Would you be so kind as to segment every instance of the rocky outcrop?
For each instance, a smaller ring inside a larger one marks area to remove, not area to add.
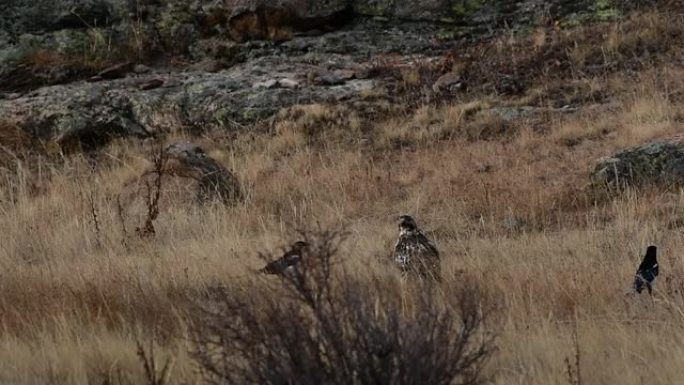
[[[492,0],[174,0],[8,0],[0,19],[0,123],[18,127],[36,140],[56,142],[64,147],[97,148],[115,136],[149,136],[179,128],[192,131],[215,127],[231,129],[274,116],[281,108],[303,103],[352,102],[368,94],[387,99],[396,94],[396,81],[407,63],[435,63],[436,58],[458,45],[458,39],[473,33],[490,34],[499,21],[511,28],[536,21],[542,15],[562,15],[596,11],[586,1]],[[432,92],[448,98],[470,86],[460,74],[450,74],[448,69],[434,73]],[[182,60],[159,60],[171,56]],[[139,63],[149,61],[147,68]]]
[[[95,149],[105,144],[114,137],[137,136],[143,137],[151,135],[140,121],[136,113],[138,106],[127,91],[119,92],[110,84],[96,84],[82,83],[42,88],[23,97],[11,98],[0,102],[0,119],[12,123],[39,140],[58,143],[64,148],[71,148],[78,146],[85,150]]]
[[[371,106],[374,99],[365,97],[372,94],[382,99],[388,97],[386,90],[391,82],[400,80],[370,61],[369,57],[392,53],[401,49],[408,54],[419,55],[405,58],[394,57],[391,64],[399,66],[441,54],[452,47],[449,43],[435,45],[430,37],[437,32],[433,25],[416,25],[412,30],[375,24],[363,24],[354,28],[337,31],[318,37],[299,36],[288,42],[277,45],[261,42],[251,42],[243,45],[245,61],[225,69],[189,68],[172,72],[143,66],[116,66],[89,81],[43,87],[31,92],[0,94],[0,121],[10,122],[40,141],[56,142],[66,148],[81,143],[87,150],[107,143],[111,138],[131,136],[146,137],[179,129],[195,132],[212,128],[235,129],[273,116],[283,108],[302,103],[353,103],[362,99]]]
[[[453,51],[458,43],[452,40],[439,40],[442,26],[426,23],[393,24],[382,21],[364,20],[351,26],[319,36],[295,36],[291,40],[276,44],[264,41],[251,41],[240,44],[212,39],[203,40],[193,50],[210,47],[218,57],[240,56],[240,60],[226,68],[212,60],[204,61],[182,68],[149,67],[126,62],[105,69],[83,81],[45,87],[29,92],[0,93],[0,123],[8,121],[42,142],[55,142],[68,149],[79,144],[87,149],[96,148],[115,137],[132,136],[146,137],[181,129],[186,132],[198,132],[215,128],[226,130],[238,129],[272,117],[280,110],[298,104],[341,104],[369,112],[389,110],[376,104],[407,106],[400,92],[409,92],[425,100],[438,100],[454,96],[478,85],[472,77],[453,72],[445,53]],[[502,107],[489,112],[502,118],[495,121],[507,121],[547,112],[547,107]],[[428,87],[406,88],[406,75],[419,76],[418,82]],[[363,112],[364,119],[373,120]]]
[[[565,0],[542,1],[538,0],[218,0],[164,0],[160,1],[144,0],[138,1],[118,0],[8,0],[0,21],[0,27],[16,37],[26,33],[44,33],[67,29],[80,29],[88,27],[102,28],[126,22],[130,19],[139,19],[156,24],[160,31],[176,28],[184,24],[193,24],[200,31],[208,32],[212,29],[220,29],[232,21],[252,19],[254,23],[267,22],[263,27],[288,26],[295,29],[319,28],[326,23],[337,23],[334,19],[344,13],[366,16],[380,16],[400,20],[480,23],[506,17],[512,20],[527,15],[537,15],[544,12],[552,16],[581,12],[595,12],[609,6],[599,2],[588,0],[571,1]],[[612,2],[614,7],[629,5],[630,1]]]
[[[126,78],[96,82],[83,82],[47,87],[25,94],[10,94],[0,101],[0,121],[10,122],[41,141],[56,142],[64,147],[79,143],[88,149],[98,147],[116,137],[135,136],[144,137],[176,130],[199,131],[215,127],[231,129],[273,116],[282,108],[297,104],[304,100],[312,102],[336,102],[352,100],[376,88],[376,79],[352,79],[341,81],[334,85],[315,84],[314,75],[328,67],[303,63],[295,59],[290,60],[268,56],[217,73],[197,72],[129,74]],[[340,62],[353,68],[355,64],[347,58],[339,57]]]
[[[649,184],[678,185],[684,183],[684,141],[658,141],[627,149],[619,152],[610,157],[600,160],[597,164],[592,174],[592,181],[601,186],[613,186],[619,188],[630,186],[641,186]]]
[[[165,161],[163,168],[164,175],[191,180],[196,184],[195,188],[197,201],[201,203],[216,200],[226,203],[233,203],[243,200],[243,195],[240,184],[235,176],[214,159],[208,156],[202,147],[189,142],[178,142],[170,145],[164,151]]]
[[[331,31],[369,17],[381,18],[394,27],[406,21],[421,21],[442,24],[441,36],[461,37],[470,34],[488,34],[498,26],[513,28],[556,19],[574,19],[590,16],[619,14],[621,9],[640,2],[624,0],[610,2],[553,0],[333,0],[120,0],[8,0],[3,5],[3,11],[0,15],[0,88],[16,90],[89,77],[106,67],[123,62],[149,61],[162,55],[182,55],[196,61],[217,53],[232,66],[238,53],[234,46],[218,43],[228,41],[241,42],[256,40],[289,41],[299,33],[316,34]]]

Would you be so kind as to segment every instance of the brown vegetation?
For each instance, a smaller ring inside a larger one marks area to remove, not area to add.
[[[497,384],[601,383],[606,384],[674,384],[684,379],[683,353],[684,267],[678,253],[684,246],[682,192],[650,187],[600,197],[587,186],[594,161],[620,148],[682,133],[684,123],[682,49],[674,37],[681,36],[681,16],[648,12],[620,22],[571,31],[591,40],[531,35],[539,48],[537,52],[515,38],[499,39],[488,51],[493,57],[480,64],[515,63],[510,75],[521,75],[522,93],[516,96],[495,90],[496,82],[470,67],[470,83],[482,87],[439,103],[423,102],[419,109],[366,119],[329,105],[301,106],[281,114],[269,132],[242,133],[231,139],[217,133],[206,133],[213,142],[207,153],[235,172],[246,193],[245,202],[234,206],[219,204],[166,206],[154,220],[154,234],[139,240],[124,232],[116,200],[123,184],[150,166],[144,145],[131,141],[114,141],[103,150],[97,167],[82,157],[0,156],[0,379],[14,383],[88,384],[189,383],[201,380],[193,350],[194,298],[211,297],[218,285],[232,289],[219,303],[267,307],[264,315],[277,316],[277,296],[284,293],[277,279],[256,287],[246,283],[262,262],[257,253],[290,243],[293,229],[317,223],[325,227],[347,223],[350,238],[340,248],[343,283],[378,301],[361,305],[366,314],[419,321],[421,290],[402,280],[387,258],[396,236],[393,214],[414,213],[441,249],[443,281],[433,299],[438,311],[453,311],[463,282],[475,282],[485,302],[499,305],[483,325],[498,330],[497,350],[482,371]],[[641,253],[648,243],[660,245],[662,274],[652,298],[626,294]],[[491,106],[561,107],[566,104],[581,107],[577,112],[542,111],[505,120]],[[10,126],[0,128],[0,151],[21,152]],[[511,57],[543,52],[548,45],[551,62]],[[249,338],[262,331],[253,325],[245,330]],[[154,358],[143,347],[155,340]],[[235,316],[254,316],[248,306]],[[287,327],[289,323],[266,323],[265,327]],[[404,75],[408,85],[423,78]],[[602,66],[600,72],[587,71],[592,65]],[[563,59],[557,73],[553,59]]]
[[[330,230],[304,234],[309,246],[298,269],[276,281],[271,277],[254,280],[251,286],[220,288],[214,291],[212,301],[204,304],[192,325],[193,354],[200,365],[205,382],[220,384],[282,384],[295,380],[300,384],[413,384],[427,382],[433,384],[480,384],[486,382],[482,369],[493,351],[494,334],[483,329],[491,311],[489,304],[483,302],[478,288],[465,282],[453,286],[448,295],[421,281],[413,282],[407,295],[399,281],[382,278],[360,279],[340,267],[340,247],[345,234]]]

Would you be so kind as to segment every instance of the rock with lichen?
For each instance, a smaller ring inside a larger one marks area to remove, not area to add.
[[[537,0],[237,0],[166,0],[144,1],[114,0],[8,0],[0,19],[0,123],[8,122],[39,142],[55,142],[63,147],[99,148],[115,137],[147,136],[182,129],[188,132],[242,127],[273,117],[282,109],[303,103],[326,103],[365,104],[372,111],[385,99],[391,101],[401,71],[419,61],[436,72],[432,89],[425,89],[427,99],[430,91],[446,98],[465,90],[467,74],[444,74],[435,59],[459,46],[459,39],[439,39],[444,31],[461,31],[465,37],[473,31],[469,25],[480,25],[490,33],[500,21],[509,28],[531,23],[537,15],[594,12],[595,1]],[[518,93],[526,84],[506,78],[494,85],[499,93]],[[527,115],[527,111],[490,111],[506,118]],[[615,8],[629,0],[616,0]],[[141,61],[150,65],[141,72]]]
[[[592,174],[592,180],[594,184],[621,188],[631,186],[641,186],[651,184],[668,185],[684,183],[684,142],[678,141],[656,141],[620,151],[610,157],[604,158],[597,163]]]
[[[165,160],[163,171],[166,175],[193,180],[196,184],[196,197],[198,202],[203,203],[209,201],[216,200],[226,203],[233,203],[244,199],[240,184],[237,178],[217,161],[208,155],[201,146],[188,142],[176,142],[167,147],[164,151]]]
[[[163,148],[159,147],[152,150],[150,163],[141,174],[125,183],[118,197],[118,202],[121,218],[129,230],[143,228],[150,215],[156,211],[158,215],[166,215],[177,210],[186,210],[201,205],[216,203],[231,205],[237,204],[244,199],[244,194],[236,176],[208,154],[200,145],[185,141],[180,141]]]

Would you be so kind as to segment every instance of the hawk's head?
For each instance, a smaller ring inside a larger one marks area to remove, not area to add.
[[[304,241],[296,241],[292,246],[292,250],[298,252],[299,252],[305,249],[306,249],[309,245],[310,244]]]
[[[417,229],[417,225],[414,219],[414,218],[409,215],[402,215],[398,217],[399,222],[399,226],[400,232],[404,232],[413,231]]]

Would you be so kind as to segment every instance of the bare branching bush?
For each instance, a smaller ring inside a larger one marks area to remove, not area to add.
[[[161,368],[158,365],[153,341],[150,341],[148,349],[146,349],[140,341],[137,341],[137,355],[144,369],[146,384],[151,385],[164,385],[168,383],[171,371],[174,361],[172,356],[167,358]]]
[[[210,303],[201,303],[201,310],[193,323],[194,358],[198,363],[205,381],[212,384],[311,384],[478,384],[486,382],[481,370],[494,349],[493,335],[484,331],[483,323],[488,313],[482,306],[478,291],[466,284],[444,299],[435,288],[421,287],[404,294],[401,282],[376,278],[364,281],[354,276],[337,264],[343,234],[335,231],[322,231],[305,238],[311,246],[302,258],[303,263],[279,279],[272,276],[257,278],[248,285],[224,288],[214,292]]]
[[[101,238],[102,240],[102,233],[98,210],[96,206],[94,195],[93,191],[91,190],[87,198],[89,207],[89,211],[91,218],[91,222],[95,236],[95,241],[98,248],[102,247]]]
[[[87,209],[89,216],[88,220],[85,222],[90,223],[93,234],[95,238],[95,245],[98,249],[102,247],[102,232],[99,214],[96,204],[93,190],[92,189],[86,192],[79,190],[79,198],[82,202],[86,202],[88,206]]]
[[[125,210],[121,201],[121,196],[119,193],[116,198],[116,208],[117,218],[121,231],[122,237],[120,242],[123,247],[128,251],[128,230],[126,224],[126,214]]]
[[[164,169],[168,157],[161,144],[157,146],[157,150],[154,155],[154,165],[151,172],[155,177],[152,183],[146,179],[145,183],[146,189],[145,203],[146,201],[147,213],[143,225],[136,228],[137,234],[142,238],[147,238],[155,235],[156,231],[154,226],[154,222],[159,215],[159,203],[162,192],[162,181],[164,174]]]
[[[578,339],[577,326],[575,323],[575,327],[573,330],[573,346],[574,354],[572,358],[567,357],[565,358],[566,370],[567,377],[569,385],[582,385],[579,342]]]

